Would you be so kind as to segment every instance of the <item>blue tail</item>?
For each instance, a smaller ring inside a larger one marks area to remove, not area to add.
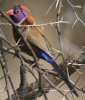
[[[50,63],[52,63],[56,61],[45,52],[42,50],[41,49],[38,53],[39,57]]]
[[[59,66],[52,57],[50,57],[47,53],[42,50],[40,50],[39,53],[39,57],[50,63],[57,72],[58,74],[59,72],[59,74],[64,81],[73,93],[78,97],[78,94],[74,88],[75,87],[71,84],[66,75],[65,76],[63,72],[62,72],[60,67]]]

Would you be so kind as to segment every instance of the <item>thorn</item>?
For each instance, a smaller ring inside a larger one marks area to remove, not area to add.
[[[20,43],[21,39],[20,37],[19,39],[15,45],[16,46]]]

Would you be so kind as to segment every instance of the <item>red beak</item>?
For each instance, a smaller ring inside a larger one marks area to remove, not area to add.
[[[11,15],[15,14],[13,13],[13,9],[8,9],[10,10],[6,11],[6,14]]]

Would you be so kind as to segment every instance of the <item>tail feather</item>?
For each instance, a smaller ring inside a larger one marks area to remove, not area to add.
[[[38,53],[39,57],[43,59],[48,62],[53,66],[57,73],[59,73],[59,74],[61,77],[65,82],[70,89],[70,91],[71,89],[73,93],[78,97],[78,94],[74,88],[75,87],[71,84],[66,75],[64,75],[64,74],[59,66],[59,64],[58,66],[54,59],[45,52],[46,51],[40,50]]]
[[[64,76],[64,74],[61,70],[59,66],[58,66],[56,62],[52,62],[54,63],[51,63],[54,68],[59,74],[61,77],[65,82],[70,89],[70,91],[71,89],[73,93],[78,97],[79,96],[75,89],[74,88],[74,87],[70,82],[66,76],[65,74]]]

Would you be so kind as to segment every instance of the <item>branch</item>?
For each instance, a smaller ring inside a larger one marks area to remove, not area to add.
[[[29,86],[31,87],[33,91],[30,91],[26,92],[20,89],[20,86],[17,90],[17,95],[18,93],[19,97],[21,97],[23,93],[24,99],[20,98],[20,100],[29,100],[27,99],[35,100],[38,98],[36,97],[42,96],[42,91],[41,93],[38,89],[38,84],[36,80],[35,82],[30,84]],[[45,76],[46,77],[48,78],[50,82],[52,82],[52,84],[54,84],[56,86],[62,82],[62,79],[58,78],[55,76],[48,73],[46,73]],[[85,64],[85,56],[84,58],[85,54],[85,50],[82,50],[81,48],[82,53],[78,52],[77,51],[78,55],[80,53],[79,57],[78,58],[75,62],[77,64]],[[43,86],[43,87],[46,92],[47,93],[51,91],[50,89],[52,89],[52,88],[51,84],[48,83],[45,79],[44,77],[43,79],[43,76],[41,76],[42,78],[43,84],[42,82]],[[70,63],[70,65],[68,67],[69,75],[73,74],[75,71],[76,68],[76,70],[81,68],[79,67],[81,66],[75,66],[75,70]],[[65,75],[66,73],[66,67],[65,63],[61,63],[60,66],[63,70],[64,72]],[[14,100],[18,100],[13,98],[15,98],[13,94],[12,96],[12,99]],[[82,89],[79,90],[82,91]]]
[[[69,100],[69,98],[67,98],[67,94],[69,93],[65,94],[60,90],[55,87],[56,86],[61,82],[62,82],[62,80],[59,76],[57,73],[57,75],[54,73],[51,74],[51,73],[48,72],[50,71],[46,72],[45,70],[41,69],[38,63],[38,61],[36,55],[31,46],[22,35],[21,31],[20,30],[16,24],[2,11],[0,11],[0,12],[11,24],[12,25],[16,28],[19,33],[19,34],[23,40],[25,45],[29,48],[27,49],[30,49],[33,55],[34,63],[35,67],[36,66],[35,68],[39,74],[40,75],[39,80],[35,79],[37,80],[33,83],[31,84],[22,85],[27,87],[23,87],[23,89],[21,84],[20,86],[16,91],[18,96],[20,100],[26,100],[30,99],[32,100],[36,100],[37,98],[38,97],[42,95],[44,95],[45,100],[47,100],[46,92],[47,94],[51,88],[56,89],[56,91],[60,92],[63,96],[65,96],[66,99]],[[62,70],[65,73],[63,74],[67,74],[66,66],[67,68],[68,66],[68,70],[69,74],[70,75],[77,70],[77,68],[79,69],[83,63],[84,66],[85,62],[85,59],[84,58],[85,52],[81,53],[80,54],[80,55],[78,59],[74,61],[74,59],[70,59],[71,61],[73,60],[73,62],[66,61],[68,60],[66,59],[64,60],[68,63],[64,63],[64,62],[60,64],[60,66]],[[23,62],[24,60],[28,65],[28,60],[18,52],[17,56],[16,54],[15,56],[19,58],[21,61],[21,65],[24,65]],[[7,48],[1,47],[0,49],[1,49],[6,52],[10,53],[14,55],[15,54],[17,49],[11,48],[13,49],[8,50]],[[25,84],[22,82],[25,80],[26,82],[25,77],[25,73],[21,72],[21,79],[22,77],[21,83]],[[17,95],[16,97],[13,93],[12,98],[12,100],[17,100]],[[12,48],[13,46],[11,45],[6,41]],[[45,24],[43,25],[49,25],[49,23]],[[77,85],[76,87],[74,83],[74,87],[77,88]],[[10,100],[11,96],[10,98],[8,97],[9,100]],[[83,59],[81,59],[82,57],[83,55]],[[8,75],[9,81],[10,79]],[[22,68],[21,68],[22,70],[21,71],[24,69]],[[42,23],[41,26],[43,26]],[[10,83],[12,83],[11,80]],[[81,62],[83,62],[84,60],[84,63]],[[33,72],[32,74],[34,75]],[[36,78],[35,75],[34,77]],[[22,67],[24,66],[20,66]]]

